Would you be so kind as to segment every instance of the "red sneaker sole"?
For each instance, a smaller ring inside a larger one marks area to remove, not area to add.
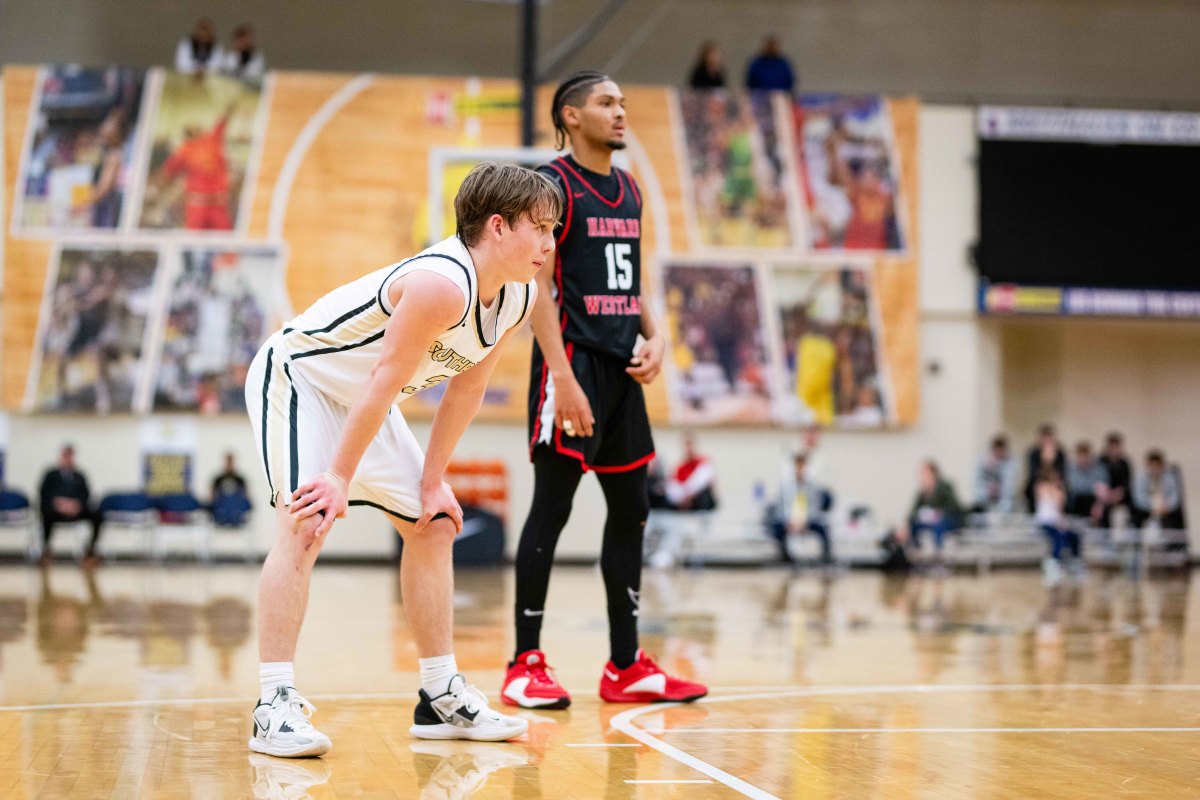
[[[652,697],[639,697],[631,695],[615,698],[601,694],[601,699],[606,702],[613,703],[635,704],[654,703],[688,703],[693,702],[706,696],[707,692],[700,693],[681,698],[670,698],[658,696]]]

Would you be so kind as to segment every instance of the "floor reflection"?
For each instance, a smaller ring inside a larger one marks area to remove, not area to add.
[[[632,740],[612,726],[623,707],[598,703],[596,689],[607,647],[602,579],[594,568],[556,569],[547,608],[543,647],[576,701],[566,712],[518,712],[531,721],[527,739],[513,744],[425,743],[409,738],[416,657],[393,567],[326,567],[316,571],[297,666],[306,695],[318,700],[318,724],[334,738],[336,748],[326,759],[291,762],[245,752],[255,671],[254,567],[105,567],[90,573],[61,565],[46,569],[0,566],[0,745],[9,748],[16,770],[0,782],[0,796],[65,797],[77,783],[83,796],[173,796],[169,776],[185,775],[196,797],[468,796],[649,798],[670,796],[679,786],[627,782],[696,778],[696,772]],[[713,685],[714,697],[697,705],[648,709],[635,724],[779,794],[878,797],[919,796],[993,758],[993,779],[1011,787],[1004,765],[1034,758],[1085,759],[1092,753],[1143,752],[1149,741],[1100,740],[1072,735],[1048,745],[1041,739],[947,737],[929,751],[930,735],[845,735],[838,731],[1138,725],[1161,731],[1200,725],[1185,685],[1200,684],[1199,638],[1200,598],[1188,572],[1152,575],[1143,580],[1101,572],[1047,587],[1036,572],[893,576],[870,572],[823,574],[765,569],[649,572],[642,587],[642,643],[667,669]],[[460,570],[456,583],[456,650],[471,680],[494,697],[511,650],[512,570]],[[1165,733],[1157,740],[1159,788],[1177,788],[1184,777],[1172,759],[1188,748],[1183,733]],[[745,728],[801,731],[718,740],[702,732]],[[729,796],[725,786],[689,785],[692,797]],[[930,689],[894,692],[916,683]],[[1158,683],[1180,691],[1149,691]]]
[[[44,567],[38,574],[39,589],[36,599],[37,646],[43,663],[51,666],[58,680],[65,683],[72,679],[73,670],[87,652],[89,636],[135,641],[138,645],[140,667],[175,669],[185,667],[195,659],[191,649],[199,637],[216,654],[219,674],[230,678],[233,655],[250,641],[252,608],[245,598],[234,596],[214,596],[199,604],[180,600],[131,595],[126,587],[106,596],[102,589],[103,573],[89,569],[80,573],[83,585],[83,592],[58,590],[55,585],[69,576]],[[23,608],[24,598],[0,597],[0,609]]]

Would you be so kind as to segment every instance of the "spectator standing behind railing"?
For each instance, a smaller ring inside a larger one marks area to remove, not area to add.
[[[1027,467],[1025,493],[1027,508],[1032,513],[1035,509],[1034,487],[1039,475],[1047,468],[1053,469],[1060,477],[1066,474],[1066,459],[1065,452],[1058,440],[1054,426],[1048,423],[1040,426],[1037,441],[1027,454]]]
[[[1105,449],[1101,461],[1107,472],[1106,490],[1100,523],[1103,528],[1111,527],[1113,512],[1120,508],[1131,510],[1132,471],[1123,449],[1123,438],[1120,433],[1112,432],[1106,438]]]
[[[218,67],[221,73],[254,84],[261,83],[266,71],[265,66],[265,58],[261,50],[256,47],[253,28],[248,24],[242,23],[232,31],[230,49],[223,53]]]
[[[180,72],[193,75],[199,80],[209,73],[219,69],[224,57],[223,49],[217,40],[213,23],[209,18],[201,18],[197,22],[191,35],[182,39],[177,46],[175,61],[175,69]]]
[[[1134,505],[1133,511],[1134,523],[1140,527],[1149,524],[1156,524],[1163,529],[1174,530],[1184,528],[1181,494],[1177,472],[1167,469],[1163,453],[1158,450],[1152,450],[1147,454],[1144,473],[1138,475],[1134,483],[1133,497]]]
[[[1094,525],[1101,519],[1108,490],[1108,472],[1102,463],[1096,459],[1089,443],[1085,441],[1076,444],[1074,458],[1067,466],[1066,478],[1067,500],[1066,510],[1071,516],[1088,519]]]
[[[726,87],[725,69],[716,41],[708,40],[702,44],[695,64],[690,74],[688,84],[691,89],[717,89]]]
[[[797,83],[791,63],[782,53],[778,36],[769,34],[764,40],[762,51],[748,64],[746,76],[746,88],[752,91],[793,91]]]
[[[980,460],[976,472],[973,512],[981,513],[988,512],[1010,513],[1014,510],[1018,481],[1018,464],[1010,452],[1007,438],[1003,435],[997,435],[992,439],[989,450]]]

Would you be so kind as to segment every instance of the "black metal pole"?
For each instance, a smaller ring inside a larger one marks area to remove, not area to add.
[[[534,125],[536,82],[537,44],[537,0],[524,0],[522,10],[521,33],[521,141],[523,146],[529,147],[534,145]]]

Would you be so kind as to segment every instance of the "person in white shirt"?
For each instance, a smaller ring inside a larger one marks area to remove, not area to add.
[[[1069,526],[1065,513],[1067,494],[1062,476],[1051,467],[1044,467],[1034,482],[1035,510],[1035,521],[1047,538],[1051,549],[1049,557],[1044,564],[1048,577],[1056,577],[1068,554],[1075,563],[1080,558],[1081,542],[1080,535]]]
[[[462,511],[444,477],[454,448],[481,405],[501,341],[527,319],[536,299],[535,274],[552,261],[562,201],[557,187],[545,176],[518,166],[484,163],[469,172],[455,200],[458,234],[405,261],[381,269],[331,291],[272,335],[255,357],[246,380],[247,407],[276,512],[277,536],[263,566],[258,599],[261,697],[253,713],[252,751],[280,757],[319,756],[329,751],[332,742],[307,720],[313,708],[295,689],[293,661],[315,561],[335,520],[345,514],[348,504],[369,505],[386,512],[404,542],[401,575],[403,602],[418,654],[422,686],[410,733],[417,738],[498,741],[523,735],[529,723],[493,712],[482,694],[465,682],[453,657],[453,541],[462,528]],[[401,402],[424,389],[445,384],[434,422],[424,454],[400,412]]]
[[[780,560],[791,565],[795,563],[787,545],[788,535],[811,534],[817,536],[821,544],[821,560],[823,565],[830,566],[833,562],[832,546],[828,516],[833,503],[833,497],[828,487],[816,482],[810,475],[807,452],[798,452],[793,457],[793,468],[784,473],[780,488],[778,505],[769,522],[770,533],[779,546]]]
[[[694,436],[687,434],[684,440],[684,459],[676,469],[673,475],[666,483],[666,497],[672,508],[687,511],[712,511],[718,506],[715,492],[716,472],[710,460],[696,451]]]
[[[179,72],[189,74],[201,80],[206,74],[217,71],[224,59],[224,52],[217,40],[213,23],[209,18],[201,18],[197,22],[191,35],[182,39],[177,46],[175,61],[175,69]]]
[[[232,31],[230,48],[223,52],[219,67],[220,73],[251,83],[260,83],[266,74],[265,58],[261,50],[256,47],[253,28],[248,24],[242,23]]]

